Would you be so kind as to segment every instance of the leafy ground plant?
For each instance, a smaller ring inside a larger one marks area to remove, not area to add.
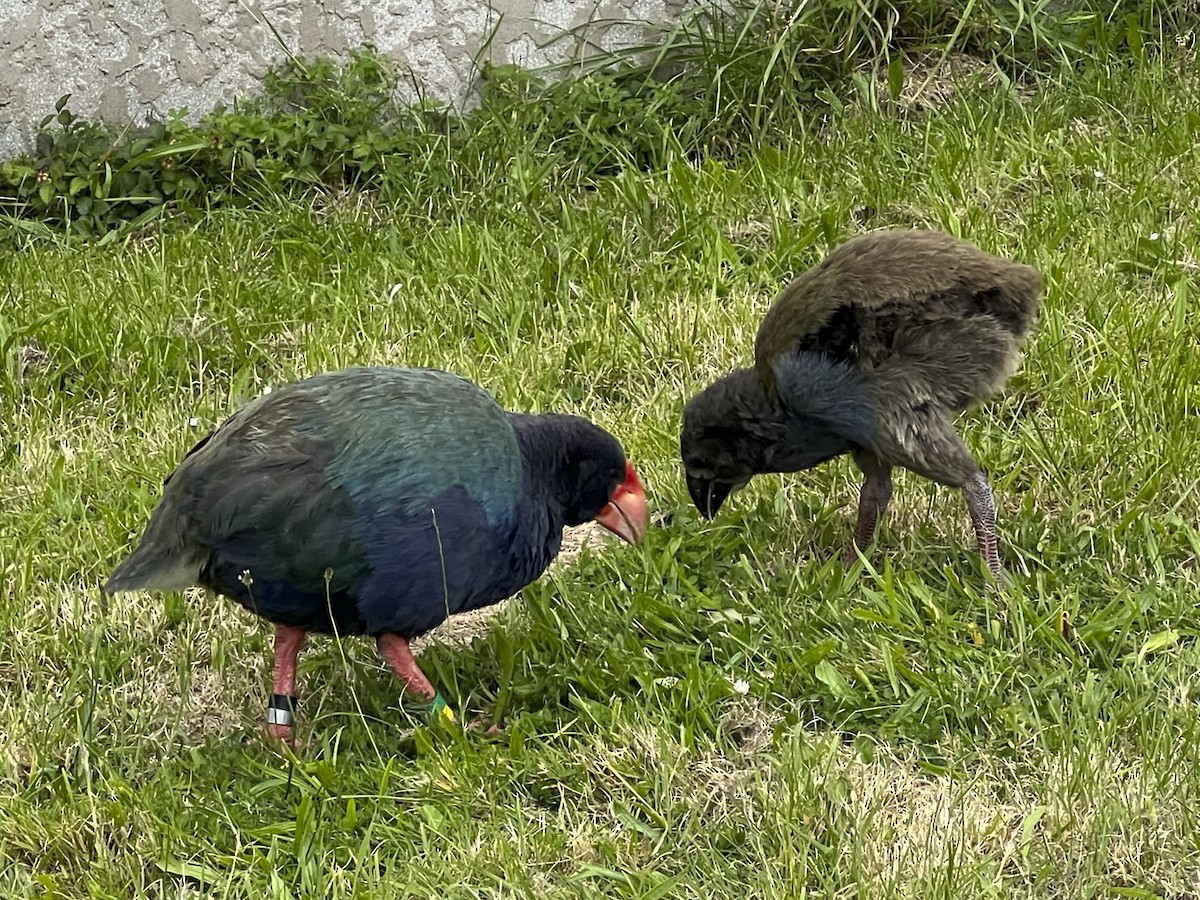
[[[111,241],[152,225],[165,215],[201,216],[206,209],[319,188],[380,190],[384,195],[496,190],[510,180],[539,183],[554,172],[552,187],[584,187],[625,170],[658,171],[671,154],[735,160],[749,147],[786,143],[842,96],[847,85],[868,85],[886,72],[887,99],[895,103],[903,89],[910,57],[926,61],[918,93],[963,63],[1017,78],[1084,60],[1141,59],[1177,43],[1186,44],[1200,23],[1196,5],[1144,0],[1101,3],[1096,0],[973,0],[965,4],[934,0],[826,0],[785,5],[739,0],[695,5],[654,46],[570,58],[571,78],[556,81],[509,66],[481,66],[479,107],[464,115],[429,101],[405,103],[414,90],[395,63],[368,46],[340,61],[290,56],[267,72],[261,94],[209,112],[193,124],[179,110],[158,121],[115,128],[74,115],[64,95],[41,124],[33,153],[0,162],[0,221],[8,221],[12,237],[68,233]]]
[[[11,897],[1074,897],[1195,897],[1200,763],[1196,742],[1200,534],[1194,461],[1200,453],[1200,323],[1195,304],[1196,57],[1187,50],[1062,74],[1020,94],[1002,82],[962,90],[945,107],[902,117],[855,94],[779,147],[758,147],[735,163],[670,156],[657,172],[626,171],[579,191],[531,155],[513,155],[495,192],[465,189],[484,158],[423,169],[447,189],[376,200],[353,193],[209,211],[190,223],[110,246],[49,240],[0,256],[0,572],[0,894]],[[499,738],[427,726],[397,707],[397,687],[365,641],[317,642],[302,662],[307,730],[299,759],[275,754],[258,739],[270,662],[268,631],[230,604],[201,596],[128,596],[102,605],[96,588],[150,511],[159,480],[197,436],[263,387],[329,368],[363,362],[434,365],[462,372],[515,408],[580,410],[624,438],[646,481],[661,521],[642,550],[585,553],[532,586],[465,647],[429,643],[421,663],[462,710],[504,716]],[[1008,391],[971,416],[963,432],[994,478],[1011,589],[986,591],[958,497],[913,477],[901,484],[870,570],[845,572],[837,559],[850,527],[856,477],[845,460],[797,477],[762,479],[706,524],[690,509],[676,457],[681,400],[750,354],[756,321],[784,281],[848,235],[880,225],[941,227],[1040,267],[1049,284],[1042,326]]]

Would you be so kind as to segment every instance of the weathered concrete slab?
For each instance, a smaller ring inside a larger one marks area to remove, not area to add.
[[[142,120],[147,113],[165,114],[171,108],[187,108],[193,116],[240,95],[253,94],[267,66],[285,57],[272,25],[289,51],[301,56],[336,55],[370,43],[410,69],[429,96],[459,104],[470,98],[482,46],[489,61],[535,67],[569,58],[581,38],[607,50],[644,41],[647,23],[663,23],[683,0],[456,0],[81,0],[0,0],[0,159],[28,149],[32,131],[61,95],[70,93],[73,112],[118,123]],[[578,38],[560,39],[573,29],[582,29]]]

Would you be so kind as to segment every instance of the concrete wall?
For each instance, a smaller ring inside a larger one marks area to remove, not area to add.
[[[535,67],[570,57],[579,40],[553,40],[582,25],[585,38],[606,49],[635,45],[650,30],[645,23],[663,23],[683,0],[0,0],[0,159],[29,149],[33,131],[61,95],[71,93],[71,111],[115,123],[142,120],[147,113],[165,114],[170,108],[187,108],[194,117],[220,102],[253,93],[265,68],[285,55],[270,27],[274,27],[290,51],[300,56],[337,55],[369,43],[409,67],[430,96],[460,104],[470,97],[474,80],[473,60],[493,30],[497,31],[486,56],[490,61]]]

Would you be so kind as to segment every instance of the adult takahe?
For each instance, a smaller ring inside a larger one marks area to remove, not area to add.
[[[715,382],[686,405],[680,444],[689,492],[700,513],[712,518],[726,497],[758,473],[800,471],[849,451],[864,475],[854,538],[858,548],[866,548],[892,495],[891,470],[900,465],[942,484],[963,490],[981,554],[994,575],[1001,572],[995,529],[995,508],[989,481],[953,428],[956,415],[1001,386],[1017,367],[1021,343],[1036,324],[1042,280],[1034,269],[987,253],[964,241],[933,230],[887,230],[861,236],[836,248],[824,260],[789,284],[766,314],[757,334],[754,368],[736,370]]]
[[[645,492],[618,442],[603,429],[575,416],[507,414],[485,391],[458,376],[433,369],[369,367],[317,375],[259,396],[193,447],[169,478],[140,545],[113,573],[104,591],[175,590],[198,584],[224,595],[276,625],[274,691],[267,717],[271,733],[290,742],[295,706],[296,659],[308,632],[374,636],[383,657],[411,692],[445,710],[444,702],[412,658],[408,642],[458,612],[495,604],[536,579],[559,553],[563,528],[593,519],[631,544],[643,539],[648,522]]]

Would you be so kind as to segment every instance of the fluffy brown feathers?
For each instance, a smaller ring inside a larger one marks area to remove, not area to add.
[[[1021,344],[1036,323],[1042,283],[1035,269],[987,253],[969,243],[940,232],[889,230],[865,235],[845,243],[788,285],[763,318],[756,340],[754,368],[735,371],[714,383],[685,407],[681,451],[693,500],[704,515],[714,516],[725,497],[758,473],[797,471],[849,451],[865,474],[855,538],[865,548],[891,495],[890,469],[898,465],[964,491],[981,551],[991,571],[1000,572],[994,529],[994,507],[988,480],[952,427],[956,415],[1000,387],[1018,366]]]

